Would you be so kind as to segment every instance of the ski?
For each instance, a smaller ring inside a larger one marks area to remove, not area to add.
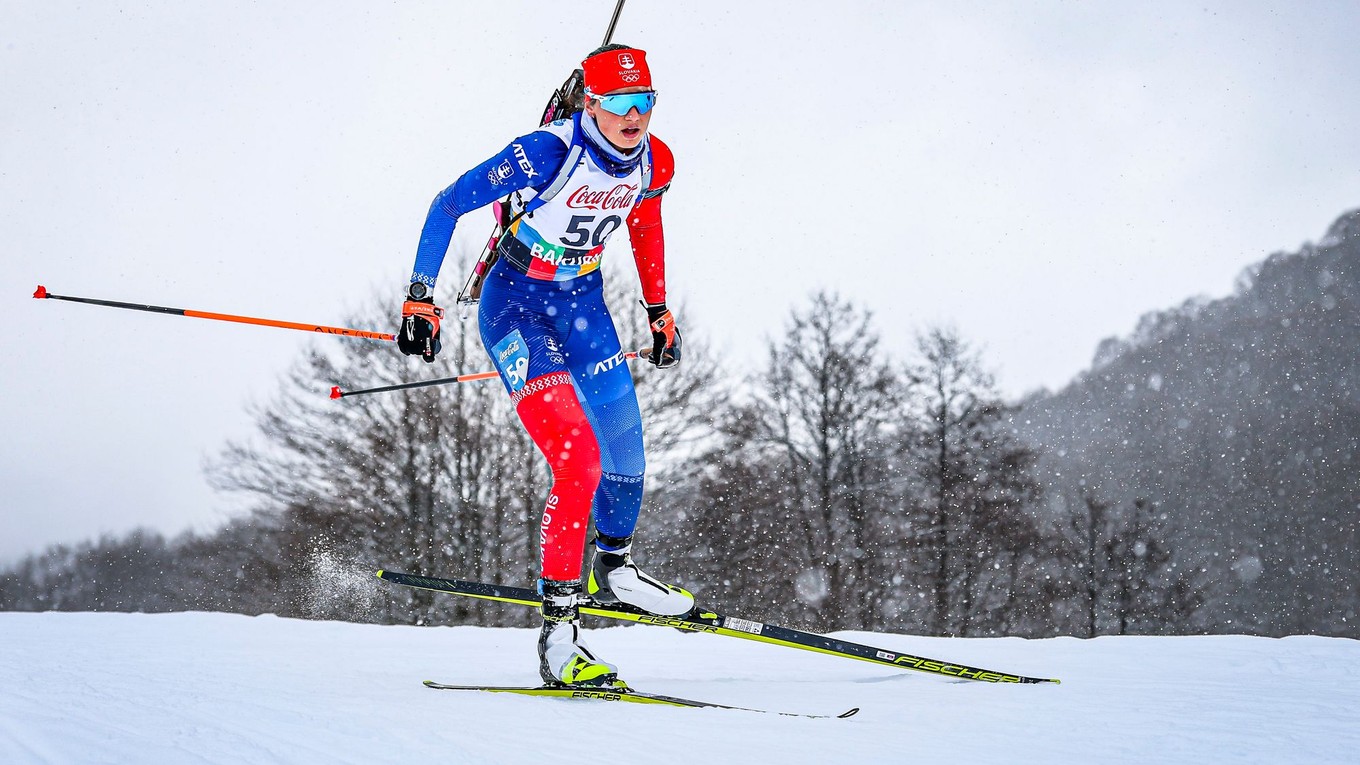
[[[580,613],[601,617],[739,638],[923,672],[939,676],[984,682],[1030,684],[1061,683],[1057,678],[1040,678],[980,668],[883,649],[790,628],[730,616],[697,606],[688,613],[680,616],[660,616],[647,613],[626,605],[597,603],[587,598],[580,603]],[[534,589],[429,577],[381,570],[376,574],[386,581],[410,587],[536,608],[541,605],[541,598]]]
[[[455,690],[513,694],[544,697],[609,701],[661,705],[677,707],[722,709],[816,719],[847,718],[858,713],[859,707],[852,708],[840,714],[830,715],[783,712],[727,705],[644,692],[629,688],[601,688],[574,686],[510,686],[454,685],[427,680],[423,684],[427,687],[439,690]]]

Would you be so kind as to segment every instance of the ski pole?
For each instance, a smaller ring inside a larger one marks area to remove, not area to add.
[[[198,318],[299,330],[351,337],[355,337],[387,341],[395,341],[396,337],[392,334],[347,328],[301,323],[175,308],[80,297],[60,295],[48,292],[44,286],[39,285],[33,296],[38,299],[54,299],[103,306]]]
[[[338,386],[333,386],[329,397],[333,399],[375,393],[409,389],[447,384],[457,384],[495,378],[500,374],[495,371],[485,371],[452,377],[378,387],[353,391],[344,391]],[[651,349],[643,348],[637,351],[623,353],[623,360],[633,360],[648,353]],[[608,361],[600,363],[607,365]]]

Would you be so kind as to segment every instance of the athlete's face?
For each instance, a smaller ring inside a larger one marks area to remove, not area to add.
[[[587,99],[585,110],[596,122],[605,138],[617,148],[627,151],[636,148],[646,134],[652,114],[651,109],[645,114],[640,114],[637,108],[631,108],[626,115],[620,116],[603,109],[595,100]],[[611,94],[645,92],[650,89],[642,86],[611,91]]]

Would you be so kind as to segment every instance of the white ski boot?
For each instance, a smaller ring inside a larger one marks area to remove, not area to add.
[[[683,615],[694,608],[693,595],[682,588],[664,583],[642,572],[632,561],[630,538],[609,540],[620,543],[608,549],[600,545],[602,540],[597,539],[587,591],[595,601],[602,603],[622,603],[656,615]]]
[[[617,667],[601,660],[592,653],[581,637],[577,601],[581,591],[581,582],[559,582],[544,580],[542,614],[544,619],[538,642],[541,678],[549,685],[575,685],[597,687],[620,687],[625,685],[618,678]]]

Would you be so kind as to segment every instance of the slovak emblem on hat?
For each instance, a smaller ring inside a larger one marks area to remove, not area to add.
[[[619,64],[625,69],[633,69],[636,64],[633,56],[629,53],[621,53],[619,56]]]

